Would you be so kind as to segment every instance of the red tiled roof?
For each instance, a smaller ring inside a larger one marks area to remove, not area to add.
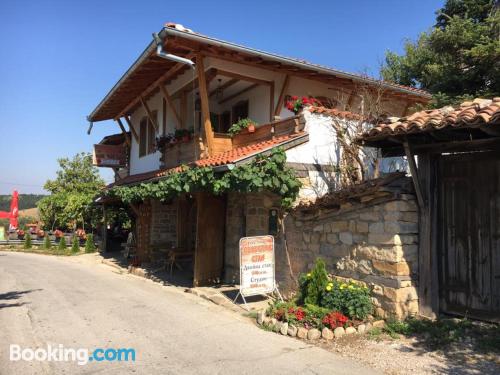
[[[312,113],[317,113],[331,116],[343,118],[353,120],[360,120],[364,118],[361,115],[357,114],[347,111],[343,111],[335,109],[331,109],[321,106],[310,106],[306,108]]]
[[[467,101],[456,107],[449,106],[438,109],[420,111],[406,117],[400,118],[390,118],[390,122],[379,124],[363,134],[358,138],[361,140],[377,140],[393,136],[426,132],[440,130],[446,128],[476,128],[482,126],[500,125],[500,97],[490,99],[477,98],[472,101]]]
[[[285,135],[246,146],[236,148],[208,158],[197,160],[189,165],[192,167],[215,167],[233,163],[269,150],[279,146],[290,140],[301,137],[307,133],[304,132],[300,132],[298,133]],[[171,173],[180,172],[182,169],[181,165],[176,167],[165,169],[161,169],[149,172],[138,174],[128,176],[108,186],[109,187],[116,186],[122,186],[149,180],[166,176]]]

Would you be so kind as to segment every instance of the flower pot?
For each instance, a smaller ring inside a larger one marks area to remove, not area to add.
[[[255,127],[256,126],[252,124],[248,126],[247,129],[249,133],[254,133],[256,129]]]

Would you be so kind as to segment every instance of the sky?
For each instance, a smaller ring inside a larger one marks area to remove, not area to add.
[[[43,193],[44,182],[55,177],[58,157],[71,157],[79,152],[91,152],[93,144],[99,142],[103,136],[120,132],[118,126],[112,121],[95,123],[91,135],[87,135],[88,123],[85,119],[150,42],[152,33],[159,31],[166,22],[176,22],[203,34],[266,51],[302,59],[354,73],[367,72],[376,77],[387,50],[402,52],[405,38],[413,39],[433,25],[436,10],[442,6],[444,0],[364,0],[266,1],[256,0],[241,2],[234,1],[88,0],[59,1],[37,0],[0,0],[0,194],[9,194],[16,188],[20,193]],[[100,172],[106,182],[112,181],[112,173],[103,167]]]

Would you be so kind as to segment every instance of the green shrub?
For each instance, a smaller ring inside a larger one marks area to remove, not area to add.
[[[327,284],[323,291],[320,305],[329,309],[341,312],[352,319],[363,319],[372,312],[373,308],[369,290],[366,286],[359,285],[353,282],[344,283],[335,280]]]
[[[65,252],[66,250],[66,241],[64,236],[63,235],[60,239],[58,246],[58,250],[61,252]]]
[[[325,263],[322,259],[318,258],[314,267],[310,272],[306,274],[302,274],[300,278],[300,296],[299,300],[305,304],[311,305],[315,305],[320,306],[322,294],[325,288],[328,283],[328,275],[326,271]]]
[[[87,236],[85,246],[85,252],[87,253],[91,253],[96,251],[96,247],[95,247],[93,238],[93,234],[89,233]]]
[[[79,240],[78,236],[74,235],[73,237],[71,251],[73,253],[78,253],[79,251]]]
[[[329,309],[315,305],[309,304],[304,305],[305,315],[305,324],[311,327],[315,327],[321,329],[323,326],[322,320],[330,311]]]
[[[29,232],[26,232],[25,236],[24,245],[24,249],[31,249],[32,247],[32,245],[31,236]]]
[[[46,234],[44,238],[43,248],[46,250],[50,250],[52,247],[50,239],[48,235]]]

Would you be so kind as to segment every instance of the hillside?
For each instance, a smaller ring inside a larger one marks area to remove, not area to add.
[[[46,195],[30,194],[19,194],[19,210],[34,208],[36,207],[36,203]],[[0,211],[9,211],[12,197],[12,195],[0,195]]]

